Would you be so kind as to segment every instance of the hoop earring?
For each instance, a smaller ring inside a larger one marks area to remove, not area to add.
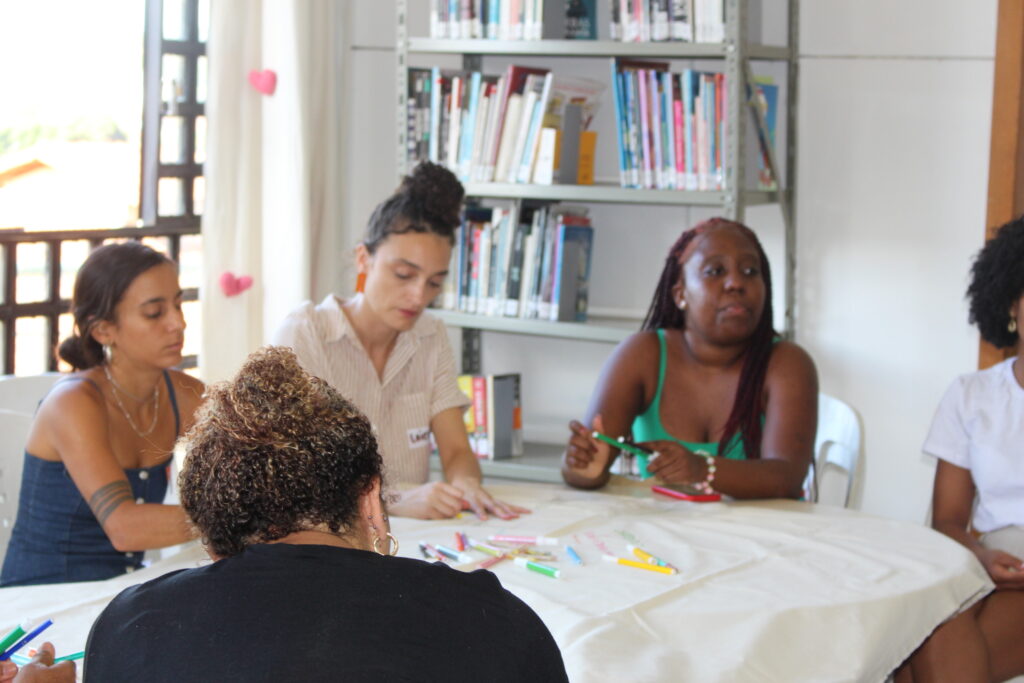
[[[1018,327],[1016,318],[1011,317],[1008,324],[1007,328],[1010,333],[1016,333]]]
[[[390,544],[390,551],[386,556],[394,556],[397,554],[399,547],[399,541],[388,531],[386,535]],[[381,540],[380,536],[375,536],[373,543],[373,550],[378,554],[384,556],[385,554],[378,548]]]
[[[365,289],[365,285],[367,276],[365,272],[361,272],[357,274],[355,289],[355,293],[363,293]]]

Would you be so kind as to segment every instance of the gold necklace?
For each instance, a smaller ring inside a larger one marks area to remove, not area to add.
[[[116,383],[111,374],[107,364],[103,364],[103,369],[106,376],[112,387],[112,394],[120,410],[133,430],[140,438],[144,438],[150,435],[154,430],[157,424],[159,401],[159,382],[154,386],[153,395],[153,417],[150,425],[145,432],[139,430],[131,416],[123,404],[118,394],[122,392],[138,401],[142,400],[125,391]]]

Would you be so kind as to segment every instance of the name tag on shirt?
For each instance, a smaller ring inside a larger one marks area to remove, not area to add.
[[[429,445],[430,441],[430,431],[429,427],[421,427],[407,430],[408,444],[410,448],[419,448]]]

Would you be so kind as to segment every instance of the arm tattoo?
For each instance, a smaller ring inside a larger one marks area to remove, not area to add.
[[[89,505],[100,525],[103,526],[115,509],[123,503],[132,500],[132,495],[128,481],[123,480],[117,480],[101,487],[90,498]]]

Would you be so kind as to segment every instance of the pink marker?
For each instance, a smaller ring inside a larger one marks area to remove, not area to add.
[[[559,544],[558,539],[549,537],[539,536],[496,535],[492,535],[487,538],[493,542],[498,542],[514,544],[529,545],[550,545],[554,546]]]

